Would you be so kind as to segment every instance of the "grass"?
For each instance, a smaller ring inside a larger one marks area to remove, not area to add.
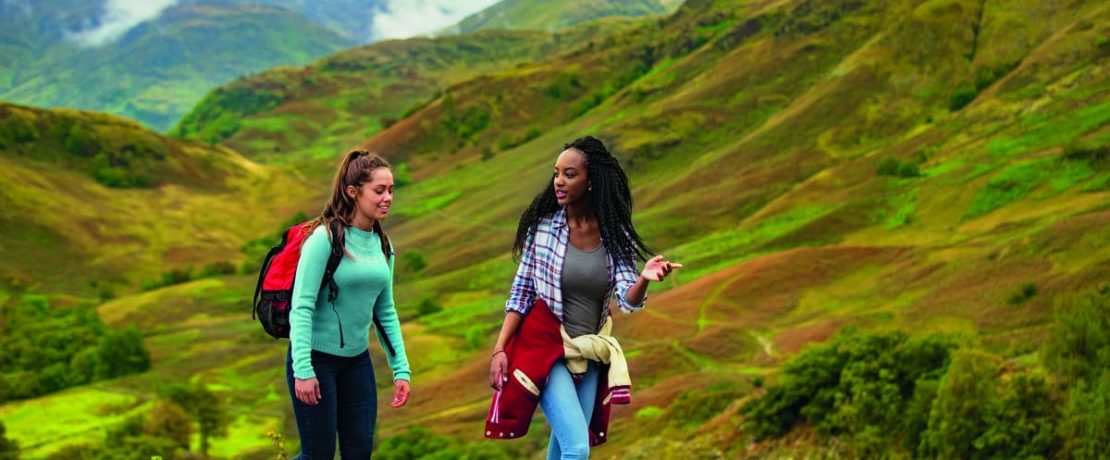
[[[0,415],[5,423],[9,437],[19,440],[24,457],[43,457],[67,445],[98,442],[102,440],[107,427],[121,422],[130,416],[147,410],[153,405],[134,395],[111,388],[111,381],[99,385],[68,390],[34,400],[0,406]]]
[[[1025,118],[1021,123],[1021,134],[1013,137],[1003,137],[991,140],[987,146],[991,154],[998,157],[1008,157],[1049,147],[1066,144],[1094,130],[1101,128],[1110,123],[1110,101],[1083,105],[1076,107],[1060,106],[1057,113],[1050,114],[1039,114]]]
[[[1047,177],[1045,167],[1049,165],[1043,161],[1032,161],[1019,163],[1006,168],[990,178],[986,185],[975,198],[965,216],[969,218],[975,218],[986,214],[994,210],[1024,198],[1030,191]]]
[[[170,265],[228,260],[242,242],[271,232],[294,211],[319,206],[340,143],[373,133],[372,145],[397,147],[390,159],[410,165],[414,182],[402,189],[387,228],[399,250],[418,249],[428,263],[420,273],[399,273],[395,291],[418,387],[407,411],[381,410],[380,434],[388,437],[420,424],[459,438],[474,435],[490,395],[483,382],[488,348],[503,317],[502,306],[516,266],[507,255],[520,211],[545,181],[562,143],[587,133],[602,136],[631,177],[638,231],[660,252],[687,265],[666,283],[652,285],[648,311],[618,318],[618,334],[627,351],[641,405],[615,411],[614,438],[596,456],[751,455],[720,446],[748,446],[728,404],[695,416],[689,427],[651,425],[672,415],[670,403],[718,379],[773,376],[782,358],[846,325],[963,333],[968,339],[1035,343],[1035,328],[1047,319],[1044,303],[1062,291],[1102,282],[1106,171],[1094,163],[1061,160],[1056,151],[1078,138],[1090,143],[1105,138],[1105,105],[1098,81],[1073,78],[1068,90],[1048,80],[1057,100],[1034,91],[1020,97],[992,86],[956,114],[946,110],[952,90],[975,75],[907,72],[903,56],[947,68],[950,57],[967,67],[960,40],[940,25],[959,12],[921,9],[928,22],[886,22],[893,11],[876,6],[828,15],[803,14],[801,27],[776,36],[795,4],[760,5],[760,30],[738,42],[683,42],[691,34],[728,34],[722,23],[743,24],[749,7],[723,2],[686,5],[680,14],[586,46],[517,67],[501,62],[450,78],[455,114],[440,110],[445,98],[439,97],[404,121],[409,127],[375,133],[379,117],[359,118],[358,106],[382,100],[372,92],[357,93],[367,62],[395,63],[387,54],[454,41],[416,41],[349,51],[318,64],[339,73],[318,79],[318,85],[335,85],[326,96],[295,99],[305,107],[293,105],[245,117],[244,130],[226,140],[249,155],[289,167],[264,167],[237,157],[229,161],[252,173],[232,174],[226,194],[177,185],[158,190],[105,192],[77,174],[50,172],[18,155],[2,156],[0,202],[31,230],[0,234],[12,270],[41,265],[62,270],[78,248],[87,251],[100,273],[118,274],[119,296],[99,309],[109,323],[140,325],[156,362],[153,372],[114,383],[146,395],[163,379],[201,379],[220,391],[238,410],[230,439],[213,441],[214,451],[227,457],[269,448],[263,432],[288,416],[281,364],[285,344],[263,337],[244,305],[254,283],[250,275],[207,278],[135,295],[127,291],[142,275],[163,273]],[[1035,80],[1081,56],[1061,45],[1076,28],[1058,27],[1061,38],[1039,43],[1003,81]],[[555,104],[541,91],[569,72],[603,100],[578,114],[573,103]],[[929,145],[928,159],[914,178],[876,177],[875,158],[907,158]],[[445,129],[446,120],[478,106],[490,111],[481,132],[453,150],[459,131]],[[432,98],[437,83],[419,82],[397,94],[399,112]],[[539,135],[482,159],[482,147],[526,134],[533,127]],[[910,46],[898,30],[937,32],[929,47]],[[613,66],[645,54],[655,63],[633,75]],[[88,237],[37,232],[74,223],[93,230]],[[795,456],[809,456],[818,441],[801,436]],[[538,453],[544,440],[540,423],[524,451]],[[434,300],[443,310],[417,316],[423,298]],[[1025,283],[1035,283],[1036,293],[1010,305]],[[1003,44],[982,39],[980,53],[998,52]],[[34,271],[31,279],[51,287],[60,283]],[[2,414],[26,410],[26,402],[0,408]],[[298,120],[320,136],[296,134]],[[22,418],[12,432],[38,429]],[[422,68],[418,75],[435,80],[444,74]],[[253,150],[277,145],[289,156]],[[932,100],[917,99],[926,86],[937,95]],[[378,365],[379,381],[387,383],[388,370]],[[72,194],[54,183],[76,184]]]
[[[705,236],[669,250],[669,257],[688,265],[682,272],[683,279],[695,279],[756,255],[755,249],[821,218],[836,210],[817,205],[812,205],[782,213],[760,221],[758,224]]]

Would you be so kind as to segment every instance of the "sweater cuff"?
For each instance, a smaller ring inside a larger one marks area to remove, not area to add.
[[[316,376],[313,369],[309,367],[309,369],[301,371],[294,370],[294,377],[297,379],[305,380],[317,377]]]
[[[400,380],[409,381],[411,382],[411,373],[408,371],[402,371],[394,373],[393,380],[395,382]]]

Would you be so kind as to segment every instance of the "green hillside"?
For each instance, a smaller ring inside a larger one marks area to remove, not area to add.
[[[214,91],[175,134],[220,142],[266,163],[310,161],[306,179],[320,185],[328,179],[324,170],[363,129],[365,145],[406,166],[413,182],[400,189],[387,228],[399,254],[396,295],[414,371],[414,396],[405,409],[380,408],[379,446],[412,452],[541,457],[547,434],[539,416],[528,439],[510,443],[483,442],[480,431],[490,397],[484,375],[514,266],[508,254],[520,211],[549,178],[551,165],[564,143],[588,133],[602,137],[621,160],[634,185],[636,226],[653,248],[688,267],[653,289],[645,312],[616,318],[616,332],[631,360],[633,405],[615,408],[610,442],[592,452],[597,458],[885,457],[942,456],[1097,458],[1109,376],[1098,372],[1110,347],[1105,330],[1110,231],[1110,67],[1110,7],[1099,2],[855,1],[690,1],[666,19],[633,23],[621,31],[538,53],[536,42],[505,38],[527,50],[510,63],[489,64],[444,85],[423,84],[407,103],[359,121],[353,107],[383,104],[382,90],[340,73],[304,80],[330,61],[354,68],[408,69],[408,81],[467,66],[464,55],[435,66],[411,67],[410,47],[449,47],[475,36],[390,42],[334,56],[303,70],[279,70]],[[229,274],[102,301],[98,313],[109,326],[139,325],[152,356],[152,371],[0,407],[9,435],[42,457],[73,443],[101,444],[109,427],[149,408],[154,387],[167,380],[205,382],[235,409],[228,437],[212,441],[214,455],[272,457],[278,450],[266,433],[281,433],[292,453],[296,436],[281,367],[286,345],[266,338],[245,316],[253,278]],[[296,191],[272,189],[268,202],[287,206],[254,232],[236,232],[237,244],[271,233],[296,210],[314,211],[316,203]],[[967,435],[998,420],[1017,420],[999,431]],[[891,408],[904,408],[910,426],[893,425]],[[372,346],[380,382],[388,371],[376,346]],[[372,119],[392,116],[414,107],[379,131]],[[60,291],[59,280],[45,280],[36,291]],[[322,102],[342,94],[342,114]],[[24,257],[53,253],[40,241]],[[4,183],[46,170],[40,163]],[[225,200],[220,206],[228,214],[247,208]],[[71,175],[94,184],[86,169]],[[306,81],[327,82],[317,94]],[[1029,447],[1022,456],[1005,448]]]
[[[328,165],[321,170],[330,170],[335,152],[355,145],[385,127],[397,122],[455,84],[485,73],[507,68],[564,51],[591,37],[620,30],[628,24],[617,24],[612,31],[600,31],[595,24],[556,35],[526,31],[490,31],[454,37],[386,41],[338,53],[303,68],[280,68],[240,79],[212,91],[171,132],[173,136],[221,143],[244,153],[259,161],[285,163],[306,162]]]
[[[260,233],[273,231],[293,213],[316,200],[296,176],[260,166],[229,150],[174,140],[158,135],[132,121],[110,115],[66,110],[46,110],[0,103],[0,204],[0,243],[6,256],[0,262],[0,290],[62,292],[89,296],[112,292],[125,293],[174,269],[199,269],[216,263],[242,263],[241,244]]]
[[[446,29],[443,33],[466,33],[486,29],[555,31],[591,20],[608,17],[635,17],[668,14],[674,11],[682,2],[678,0],[603,0],[577,1],[503,0],[495,4],[469,16],[453,26]]]
[[[157,130],[169,129],[212,87],[242,75],[253,73],[281,64],[299,65],[349,46],[353,42],[298,13],[273,6],[201,3],[177,5],[166,10],[158,18],[138,25],[117,41],[105,46],[84,48],[70,40],[62,39],[63,26],[75,27],[83,17],[76,15],[82,6],[42,4],[25,14],[15,6],[5,6],[3,24],[15,23],[3,34],[11,35],[1,49],[6,60],[17,67],[9,69],[0,64],[0,99],[19,103],[51,107],[70,107],[109,112],[135,119]],[[42,16],[50,14],[61,14],[57,10],[70,11],[70,21]],[[58,30],[41,30],[56,26]]]

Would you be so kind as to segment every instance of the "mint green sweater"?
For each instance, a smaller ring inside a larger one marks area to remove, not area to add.
[[[410,380],[410,371],[392,293],[393,261],[383,254],[380,237],[377,233],[352,227],[345,228],[344,245],[347,252],[333,276],[339,288],[334,310],[327,298],[328,288],[321,289],[322,279],[330,252],[330,243],[326,227],[320,226],[304,241],[296,274],[290,318],[293,367],[295,378],[306,379],[315,377],[311,359],[311,350],[346,357],[357,356],[368,349],[371,321],[376,317],[396,352],[391,356],[385,351],[395,380]],[[341,347],[337,314],[342,323],[345,346]],[[385,350],[383,337],[378,336],[379,341]]]

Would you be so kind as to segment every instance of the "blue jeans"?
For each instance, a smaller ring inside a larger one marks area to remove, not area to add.
[[[544,412],[552,431],[547,454],[547,460],[566,459],[588,459],[590,450],[588,425],[592,416],[597,394],[598,378],[599,373],[597,363],[591,361],[583,378],[579,382],[574,381],[564,362],[560,359],[552,368],[548,376],[547,383],[541,394],[539,403]]]
[[[317,405],[307,405],[296,398],[294,391],[294,380],[291,355],[287,355],[287,382],[290,392],[301,444],[301,454],[293,459],[313,460],[334,458],[337,434],[341,459],[368,459],[372,454],[377,411],[377,399],[374,372],[368,351],[354,357],[341,357],[313,350],[311,356],[313,369],[319,382],[321,397]]]

